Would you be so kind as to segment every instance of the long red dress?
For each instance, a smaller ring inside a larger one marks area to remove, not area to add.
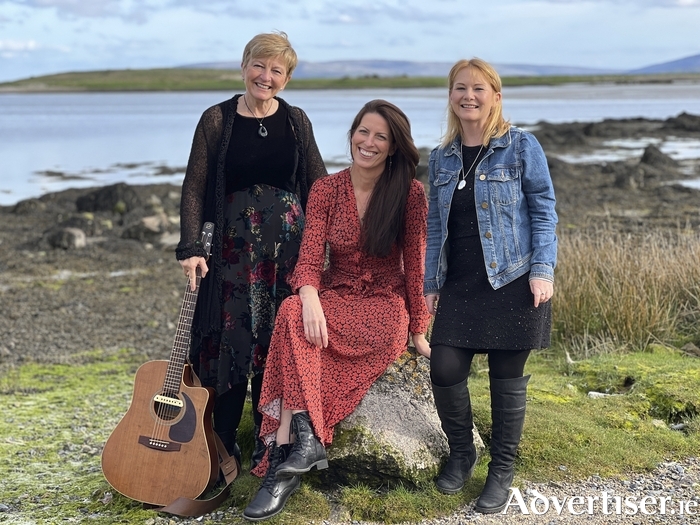
[[[324,445],[332,443],[334,426],[354,411],[372,384],[407,347],[409,333],[426,333],[430,317],[422,294],[426,241],[427,202],[422,184],[414,179],[410,187],[405,214],[405,238],[403,250],[395,245],[388,256],[380,258],[364,254],[360,247],[360,219],[359,219],[349,168],[315,182],[310,193],[306,213],[306,225],[299,256],[291,281],[294,292],[306,284],[317,288],[327,324],[328,347],[321,349],[308,342],[304,335],[301,300],[297,294],[284,300],[278,312],[267,360],[259,408],[263,416],[260,436],[268,443],[273,441],[278,428],[282,398],[286,409],[308,409],[315,433]],[[324,270],[326,244],[330,245],[330,266]],[[264,475],[266,460],[254,473]]]

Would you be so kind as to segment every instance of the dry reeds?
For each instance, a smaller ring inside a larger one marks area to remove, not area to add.
[[[591,232],[564,232],[560,234],[559,251],[559,262],[556,273],[554,312],[555,340],[580,357],[622,350],[642,350],[651,342],[670,343],[692,338],[693,321],[700,319],[700,236],[694,231],[657,231],[644,235],[634,235],[602,230]]]

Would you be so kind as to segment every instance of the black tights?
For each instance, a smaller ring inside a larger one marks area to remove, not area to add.
[[[238,428],[242,415],[247,392],[248,382],[244,381],[234,385],[227,391],[216,398],[213,414],[214,420],[214,427],[217,433],[234,431]],[[262,421],[262,416],[257,409],[261,393],[263,374],[256,374],[251,381],[251,388],[254,424],[259,426]]]
[[[430,372],[431,381],[438,387],[449,387],[466,380],[468,376],[474,355],[478,353],[488,353],[489,376],[498,379],[509,379],[523,377],[525,363],[531,350],[487,350],[489,351],[467,349],[438,344],[431,347]]]

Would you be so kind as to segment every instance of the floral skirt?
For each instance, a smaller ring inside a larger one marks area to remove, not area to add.
[[[294,193],[261,184],[226,195],[225,222],[222,246],[223,301],[221,333],[203,339],[199,355],[199,376],[204,386],[213,386],[220,395],[235,384],[245,381],[262,372],[264,368],[276,314],[282,301],[293,293],[287,281],[297,261],[305,220],[299,199]]]

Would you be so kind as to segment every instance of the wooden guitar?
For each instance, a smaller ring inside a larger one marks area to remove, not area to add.
[[[151,361],[144,364],[137,370],[132,399],[129,409],[107,440],[102,455],[102,469],[105,477],[112,487],[129,498],[155,506],[167,506],[178,498],[197,498],[216,483],[219,468],[215,435],[212,428],[212,414],[215,392],[212,388],[201,387],[186,361],[190,345],[190,333],[201,277],[198,268],[196,279],[196,289],[191,292],[189,279],[181,307],[175,339],[169,360]],[[213,223],[205,223],[200,241],[209,257],[214,227]]]

